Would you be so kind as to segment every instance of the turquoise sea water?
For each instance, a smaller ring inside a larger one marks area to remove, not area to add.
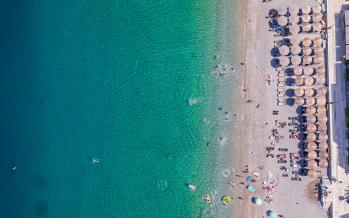
[[[215,64],[218,1],[212,0],[201,1],[143,0],[100,0],[96,1],[80,0],[18,0],[14,1],[1,1],[0,6],[0,98],[1,102],[0,115],[1,149],[0,169],[1,217],[11,218],[58,217],[86,218],[115,217],[201,217],[207,208],[202,200],[203,193],[212,193],[215,153],[215,80],[211,72]],[[193,192],[186,188],[185,183],[197,184],[197,191]],[[91,158],[98,158],[100,163],[92,165]],[[198,102],[191,106],[187,103],[190,98]],[[10,170],[16,164],[17,170]]]

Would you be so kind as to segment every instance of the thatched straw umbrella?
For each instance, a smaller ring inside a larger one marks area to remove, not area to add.
[[[289,29],[290,33],[295,34],[299,33],[300,31],[300,29],[298,25],[293,25],[289,27]]]
[[[280,65],[285,67],[289,65],[290,63],[290,59],[287,57],[281,56],[279,59],[279,61]]]
[[[320,66],[316,68],[316,73],[319,75],[324,75],[325,73],[325,68],[322,66]]]
[[[315,151],[311,151],[307,154],[307,158],[311,160],[313,160],[317,158],[317,153]]]
[[[287,18],[284,16],[280,16],[277,20],[278,24],[281,26],[286,26],[288,22]]]
[[[316,169],[318,166],[317,162],[314,160],[308,160],[307,163],[307,168],[312,169]]]
[[[306,150],[307,149],[310,151],[316,150],[317,148],[317,144],[314,142],[308,142],[306,146]],[[314,125],[313,123],[312,125]]]
[[[305,92],[305,96],[308,97],[312,97],[313,96],[315,92],[314,89],[310,88],[306,88],[304,92]]]
[[[304,89],[300,87],[296,87],[294,90],[294,92],[295,96],[300,97],[304,95]]]
[[[312,7],[312,10],[314,14],[321,13],[322,11],[322,6],[320,5],[316,5]]]
[[[308,56],[312,54],[313,51],[312,50],[310,47],[303,47],[303,54]]]
[[[309,170],[308,172],[308,176],[312,178],[317,178],[318,177],[318,173],[314,170]]]
[[[302,86],[304,84],[304,80],[301,76],[297,76],[295,79],[296,86]]]
[[[313,74],[314,70],[312,67],[304,67],[303,69],[304,75],[309,76]]]
[[[325,159],[321,159],[319,162],[319,166],[322,168],[327,168],[328,166],[328,161]]]
[[[316,125],[311,123],[307,125],[307,132],[312,133],[310,132],[315,132],[317,129]],[[316,145],[315,143],[315,148],[311,150],[315,150],[316,149]]]
[[[295,100],[295,104],[299,105],[303,105],[305,102],[303,98],[301,97],[296,97]]]
[[[299,8],[294,6],[290,7],[289,6],[289,11],[292,17],[292,15],[297,15],[299,12]]]
[[[328,139],[328,135],[325,133],[320,133],[318,136],[318,140],[322,142],[322,141],[326,141]]]
[[[319,153],[319,157],[322,159],[326,159],[330,156],[329,155],[326,151],[322,151]]]
[[[277,10],[279,15],[286,15],[288,11],[286,7],[279,7]]]
[[[322,29],[322,25],[320,23],[316,23],[312,25],[314,33],[315,32],[320,32]]]
[[[326,98],[325,96],[320,96],[316,98],[317,105],[322,106],[326,105],[326,101],[327,103]]]
[[[321,47],[315,47],[314,51],[315,55],[323,54],[324,53],[324,49]]]
[[[291,62],[293,65],[297,65],[296,66],[301,64],[301,57],[297,55],[293,56],[291,58]]]
[[[312,26],[310,25],[312,24],[307,23],[303,23],[302,26],[302,30],[303,32],[307,32],[311,31]],[[310,15],[305,15],[308,16]]]
[[[324,41],[320,38],[322,37],[316,37],[313,39],[314,45],[314,46],[319,47],[321,47],[323,42]]]
[[[317,117],[318,122],[324,124],[326,124],[328,120],[327,116],[323,114],[319,115]]]
[[[303,68],[301,67],[296,67],[293,69],[293,73],[297,76],[301,76],[303,73]]]
[[[317,113],[320,114],[325,114],[326,116],[327,110],[325,106],[318,106],[317,109]]]
[[[290,48],[288,46],[284,45],[280,46],[282,47],[278,47],[280,48],[278,49],[281,55],[287,56],[290,52]]]
[[[326,133],[327,131],[327,125],[324,123],[320,123],[318,126],[318,131],[321,133]]]
[[[306,5],[301,8],[302,14],[309,14],[311,11],[311,7],[308,5]]]
[[[324,56],[319,54],[315,56],[314,61],[316,64],[320,64],[323,63],[324,59]]]
[[[311,97],[307,97],[306,100],[306,106],[310,106],[315,105],[315,101],[316,103],[315,98]]]
[[[316,121],[316,117],[314,115],[310,115],[308,116],[307,117],[307,123],[315,123]]]
[[[302,45],[303,47],[307,47],[311,46],[312,42],[312,40],[308,38],[304,38],[302,41]]]
[[[309,23],[311,20],[311,16],[307,14],[304,14],[304,16],[303,14],[301,18],[304,23]]]
[[[310,107],[306,107],[306,114],[311,115],[316,113],[316,108],[313,106],[308,106]]]
[[[303,63],[307,65],[312,64],[313,60],[312,61],[312,57],[308,56],[304,56],[303,59]]]
[[[326,80],[325,76],[318,76],[318,78],[316,78],[316,83],[319,85],[324,85],[326,81]]]
[[[297,55],[301,53],[301,47],[297,45],[293,45],[292,47],[291,45],[291,53],[295,55]]]
[[[326,96],[327,90],[327,88],[325,87],[321,87],[316,90],[317,94],[317,96]]]
[[[300,42],[298,38],[296,37],[291,37],[290,40],[291,45],[294,46],[299,46]]]
[[[324,142],[320,142],[319,145],[319,149],[322,151],[326,151],[328,148],[329,147],[326,141],[322,141]]]
[[[305,78],[305,86],[312,86],[315,82],[314,78],[310,76],[309,76]]]
[[[312,16],[312,21],[316,23],[320,22],[322,20],[323,16],[321,13],[314,13]]]

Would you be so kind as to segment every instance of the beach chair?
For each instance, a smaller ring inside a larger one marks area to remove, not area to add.
[[[245,181],[248,183],[251,183],[252,179],[252,177],[250,176],[248,176]]]

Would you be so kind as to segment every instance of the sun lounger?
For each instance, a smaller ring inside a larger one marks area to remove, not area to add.
[[[287,160],[278,160],[277,163],[282,164],[283,163],[287,163]]]
[[[252,186],[250,185],[245,188],[252,192],[255,192],[255,188]]]
[[[288,174],[286,173],[282,173],[283,178],[284,177],[288,177]]]
[[[286,148],[280,148],[277,150],[282,151],[288,152],[287,151],[289,150]]]

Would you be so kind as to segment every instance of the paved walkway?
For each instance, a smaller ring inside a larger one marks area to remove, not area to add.
[[[349,216],[349,204],[344,200],[339,200],[343,197],[349,199],[349,196],[346,190],[349,184],[349,167],[347,162],[348,154],[347,150],[348,142],[346,135],[347,129],[345,119],[346,96],[345,83],[345,69],[342,63],[345,52],[345,35],[344,14],[340,12],[344,8],[348,8],[348,3],[344,0],[327,0],[327,9],[328,31],[328,77],[330,93],[329,100],[330,104],[329,105],[330,127],[332,131],[330,135],[331,145],[331,159],[332,161],[330,175],[334,178],[333,183],[334,196],[333,209],[333,213],[331,217],[345,217]]]

